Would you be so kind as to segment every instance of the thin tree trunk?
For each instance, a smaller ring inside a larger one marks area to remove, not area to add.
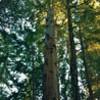
[[[53,6],[52,2],[49,6],[47,14],[46,25],[46,29],[45,33],[46,31],[45,35],[46,33],[45,38],[45,44],[44,57],[45,61],[43,71],[44,75],[43,76],[43,100],[59,100],[58,84],[58,80],[57,75],[58,77],[57,73],[58,75],[57,70],[57,59],[56,48],[55,37],[55,33],[54,18],[54,13]]]
[[[76,53],[74,39],[74,37],[72,23],[71,16],[72,18],[71,13],[70,4],[70,0],[66,0],[67,6],[66,4],[67,8],[66,6],[67,9],[68,23],[69,39],[70,45],[70,67],[71,81],[72,89],[71,87],[72,91],[72,100],[80,100],[80,97],[78,83],[78,73],[77,68]]]
[[[35,100],[35,82],[34,71],[35,73],[34,68],[34,55],[32,58],[32,67],[33,65],[32,72],[32,100]],[[34,52],[34,51],[33,50],[33,52]],[[33,55],[33,54],[32,53],[32,55]]]
[[[86,61],[86,57],[85,50],[82,37],[81,33],[81,29],[79,29],[79,37],[81,46],[82,54],[83,64],[85,68],[85,72],[87,84],[88,89],[89,93],[89,100],[94,100],[93,95],[92,87],[91,84],[89,76],[89,73]]]

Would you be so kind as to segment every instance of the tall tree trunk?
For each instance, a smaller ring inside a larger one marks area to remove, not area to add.
[[[72,89],[71,87],[72,91],[72,100],[80,100],[80,97],[78,83],[78,73],[77,68],[76,53],[74,39],[73,29],[72,25],[72,21],[71,16],[72,18],[71,13],[70,4],[70,0],[66,0],[67,5],[66,6],[67,10],[68,22],[68,27],[69,35],[70,49],[70,67],[71,81]]]
[[[79,37],[81,46],[82,54],[83,64],[85,68],[85,72],[87,84],[88,89],[89,93],[89,100],[94,100],[92,88],[89,76],[89,73],[86,61],[86,57],[85,50],[82,37],[81,33],[81,29],[79,29]],[[80,26],[80,28],[81,28],[81,27]]]
[[[45,44],[44,57],[45,61],[43,71],[44,75],[43,76],[43,89],[44,87],[43,92],[43,100],[59,100],[58,84],[58,80],[57,75],[58,77],[57,73],[58,75],[57,70],[57,60],[56,56],[57,58],[56,50],[55,35],[55,31],[54,18],[54,14],[53,3],[52,3],[53,1],[51,0],[51,1],[48,8],[46,23],[45,39]]]

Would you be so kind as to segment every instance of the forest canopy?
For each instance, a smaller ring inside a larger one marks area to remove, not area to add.
[[[0,100],[100,100],[100,1],[98,0],[0,0]]]

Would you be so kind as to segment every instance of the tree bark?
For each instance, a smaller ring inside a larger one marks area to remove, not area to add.
[[[58,79],[57,75],[58,77],[57,68],[57,58],[56,49],[55,36],[55,32],[54,17],[54,12],[53,5],[52,2],[49,6],[47,14],[46,24],[45,37],[45,44],[44,53],[44,57],[45,61],[43,71],[44,75],[43,76],[43,100],[59,100],[59,94],[58,89],[59,91],[58,86]]]
[[[76,53],[74,39],[73,29],[72,25],[72,21],[71,16],[72,18],[71,13],[70,4],[70,0],[66,0],[67,5],[66,6],[67,10],[68,22],[68,27],[69,35],[70,49],[69,47],[70,51],[70,71],[71,79],[71,83],[72,87],[71,85],[72,93],[72,100],[80,100],[80,97],[78,83],[78,73],[77,68]]]

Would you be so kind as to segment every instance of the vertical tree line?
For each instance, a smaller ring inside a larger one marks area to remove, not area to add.
[[[58,73],[57,69],[58,71],[57,63],[57,56],[56,49],[55,34],[55,29],[54,14],[54,9],[53,4],[54,6],[54,0],[50,0],[49,4],[48,5],[47,15],[46,22],[45,37],[45,44],[44,53],[44,57],[45,61],[43,71],[44,75],[43,76],[44,80],[43,81],[43,100],[59,100],[59,96],[58,85],[58,78],[57,75],[58,77],[57,73],[58,75],[57,71]]]
[[[99,8],[100,2],[97,0],[38,0],[13,0],[9,1],[5,0],[0,0],[0,48],[0,100],[95,100],[95,99],[99,100],[100,96],[99,97],[100,91],[100,83],[99,78],[100,72],[99,64],[100,55],[99,57],[100,51],[100,29],[99,25],[100,19],[98,14],[100,10]],[[87,39],[85,44],[84,39]],[[87,45],[87,48],[84,46]],[[89,56],[89,59],[86,58]]]
[[[75,47],[74,36],[72,22],[71,8],[70,7],[71,1],[70,0],[66,0],[67,15],[68,17],[68,27],[69,37],[69,41],[70,45],[69,43],[70,47],[70,69],[71,81],[71,85],[72,89],[71,87],[72,91],[72,99],[75,100],[80,100],[79,88],[78,83],[78,78],[77,63],[76,52]]]

